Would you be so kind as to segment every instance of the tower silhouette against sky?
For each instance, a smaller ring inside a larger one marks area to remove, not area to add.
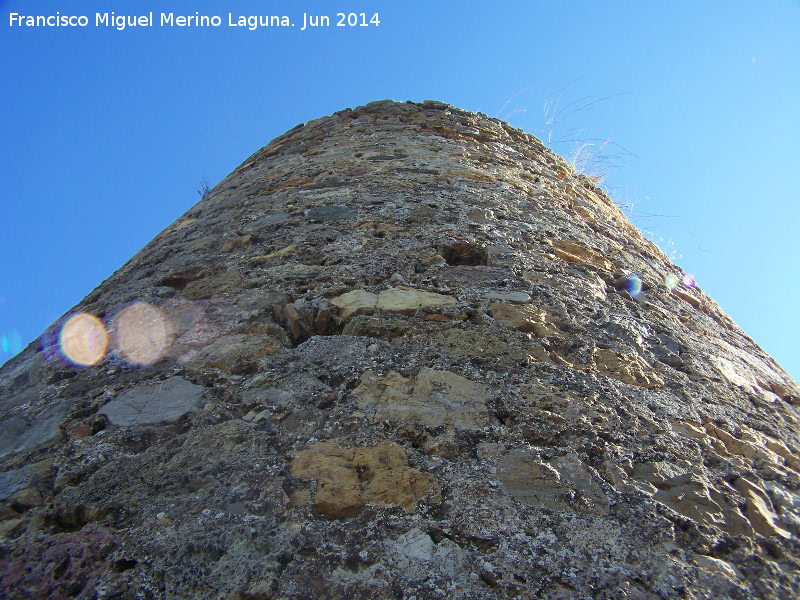
[[[632,225],[599,186],[529,135],[500,121],[429,100],[422,104],[381,101],[298,125],[253,155],[0,371],[0,587],[9,598],[86,597],[123,598],[795,598],[800,593],[799,386],[724,314],[705,293]]]

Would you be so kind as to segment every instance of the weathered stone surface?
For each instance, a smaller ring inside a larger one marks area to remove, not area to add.
[[[11,506],[17,510],[23,512],[28,509],[40,506],[43,504],[42,496],[36,487],[28,487],[16,491],[9,496],[8,497]]]
[[[403,554],[411,559],[426,561],[430,561],[433,557],[435,549],[435,545],[432,539],[428,535],[417,528],[414,528],[398,538],[397,542],[395,542],[395,547]]]
[[[484,388],[454,373],[423,368],[416,377],[405,377],[394,371],[381,379],[368,370],[362,377],[360,385],[354,391],[360,409],[366,412],[371,420],[378,421],[386,419],[400,421],[412,421],[435,427],[447,424],[462,428],[479,427],[488,424],[490,420],[486,404],[491,399]]]
[[[198,300],[211,297],[217,294],[227,292],[236,287],[241,283],[243,277],[236,271],[232,270],[220,275],[207,277],[190,282],[184,289],[183,292],[187,297],[193,300]]]
[[[203,386],[193,384],[181,377],[174,377],[164,381],[144,383],[129,390],[102,407],[98,412],[106,416],[112,424],[120,426],[145,425],[174,422],[188,413],[198,411],[203,394]]]
[[[682,285],[683,273],[631,224],[609,196],[534,138],[499,121],[436,102],[418,104],[381,101],[300,125],[259,150],[71,311],[90,313],[110,327],[121,308],[137,303],[163,318],[171,343],[145,367],[129,363],[123,350],[110,352],[91,367],[77,368],[60,354],[58,323],[0,370],[0,597],[361,599],[708,598],[793,600],[800,596],[800,386],[732,322],[701,288]],[[668,275],[678,278],[675,291],[663,285]],[[630,287],[634,275],[642,282],[641,294]]]
[[[416,501],[432,489],[432,501],[440,501],[440,488],[434,477],[409,466],[406,454],[402,447],[385,443],[374,446],[354,448],[343,448],[333,443],[319,442],[307,450],[299,452],[292,462],[292,475],[317,482],[312,499],[315,509],[322,514],[338,518],[356,516],[369,502],[383,506],[400,506],[410,513],[415,512]]]
[[[589,473],[578,456],[572,453],[549,460],[543,461],[527,448],[514,449],[508,452],[500,452],[495,447],[484,445],[478,450],[488,456],[494,455],[494,459],[498,466],[498,476],[505,490],[524,504],[556,510],[574,510],[602,515],[609,513],[609,500],[598,484],[596,478]],[[575,502],[574,491],[580,492],[580,498]]]
[[[354,290],[331,299],[331,305],[336,306],[340,318],[346,319],[359,314],[363,314],[371,311],[377,306],[378,295],[373,293],[362,290]]]
[[[557,240],[550,241],[556,256],[570,262],[591,265],[609,271],[613,271],[613,264],[609,261],[600,253],[594,250],[585,247],[573,241]]]
[[[28,468],[16,469],[0,473],[0,500],[4,500],[18,490],[25,488],[30,483],[31,475]]]
[[[71,398],[60,402],[40,414],[30,424],[23,418],[18,416],[12,417],[1,424],[2,428],[0,435],[0,456],[15,452],[28,452],[55,443],[58,439],[60,432],[59,426],[73,403]]]
[[[525,349],[503,341],[495,334],[482,333],[474,330],[454,329],[450,329],[434,334],[432,338],[435,344],[444,351],[455,357],[465,359],[486,359],[491,358],[502,359],[517,363],[527,364],[531,359],[531,354],[536,354],[535,349],[531,349],[530,353]]]
[[[0,588],[10,596],[38,598],[96,597],[98,578],[107,570],[112,568],[111,555],[116,545],[112,531],[96,525],[89,525],[77,532],[52,535],[33,540],[11,556],[7,555],[0,559]]]
[[[230,252],[234,250],[246,247],[250,245],[252,236],[250,233],[245,235],[241,236],[225,241],[222,246],[221,249],[222,252]]]
[[[738,477],[733,484],[747,501],[746,512],[748,518],[754,529],[759,533],[767,537],[777,535],[786,538],[790,538],[791,534],[786,528],[781,526],[780,520],[774,511],[766,492],[754,483],[743,477]]]
[[[400,286],[376,294],[362,290],[354,290],[332,299],[330,303],[338,308],[340,318],[345,319],[377,309],[385,310],[407,315],[411,314],[421,308],[428,308],[446,306],[453,306],[457,303],[453,297]]]
[[[627,355],[608,349],[597,349],[591,354],[589,364],[599,372],[628,384],[652,388],[660,387],[664,384],[663,380],[648,367],[639,357]]]
[[[725,518],[722,507],[712,498],[707,481],[697,474],[659,462],[637,465],[634,471],[634,477],[638,480],[643,480],[655,486],[653,497],[677,512],[697,522],[720,527],[725,527]]]
[[[280,345],[277,340],[267,335],[232,335],[222,337],[196,351],[183,356],[183,360],[189,364],[209,368],[217,368],[234,374],[257,370],[260,359],[276,354],[279,350]]]
[[[739,580],[744,579],[743,576],[735,566],[728,562],[717,558],[703,555],[696,555],[694,558],[694,562],[700,567],[709,571],[722,573],[724,575],[732,579]]]
[[[488,314],[508,326],[523,332],[532,333],[539,337],[558,336],[562,334],[557,327],[561,320],[543,309],[530,305],[519,306],[506,303],[494,302],[489,305]]]

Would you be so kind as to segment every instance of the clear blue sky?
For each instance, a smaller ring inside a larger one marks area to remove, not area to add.
[[[616,199],[632,208],[632,220],[657,240],[718,304],[795,378],[800,378],[800,250],[800,183],[800,2],[795,1],[593,2],[343,1],[110,2],[0,0],[0,363],[28,343],[199,199],[194,189],[204,177],[214,185],[257,149],[296,124],[377,99],[413,100],[436,99],[494,116],[513,98],[500,116],[533,134],[544,137],[543,102],[548,91],[581,77],[562,97],[562,102],[620,94],[573,116],[562,127],[586,127],[583,138],[611,139],[636,155],[635,166],[613,170],[608,180]],[[9,13],[48,15],[87,15],[87,27],[10,27]],[[295,27],[255,29],[228,26],[228,15],[288,14]],[[220,27],[160,27],[159,13],[220,15]],[[95,12],[127,15],[155,14],[153,27],[95,27]],[[336,27],[336,12],[379,14],[378,27]],[[331,27],[302,30],[303,13],[331,16]],[[567,155],[571,143],[553,148]]]

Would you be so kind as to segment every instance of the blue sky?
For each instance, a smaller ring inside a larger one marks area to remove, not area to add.
[[[296,124],[377,99],[413,100],[436,99],[493,116],[499,116],[541,138],[548,137],[543,106],[547,95],[574,80],[561,97],[561,105],[586,98],[609,98],[568,118],[553,134],[580,127],[583,139],[611,140],[636,155],[632,166],[611,169],[606,182],[633,220],[709,293],[740,327],[795,377],[800,379],[800,279],[798,166],[800,162],[800,1],[542,2],[348,1],[106,2],[0,1],[0,363],[26,345],[199,199],[194,189],[205,177],[213,186],[252,153]],[[10,14],[53,15],[87,15],[87,27],[10,27]],[[228,26],[228,15],[288,15],[295,27],[250,29]],[[220,15],[220,27],[160,27],[159,13]],[[153,27],[95,27],[95,12],[122,15],[154,14]],[[336,12],[379,14],[379,26],[336,27]],[[301,30],[304,13],[331,16],[331,27]],[[575,148],[570,142],[553,147],[564,156]]]

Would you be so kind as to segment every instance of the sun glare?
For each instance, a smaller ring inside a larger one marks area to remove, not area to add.
[[[59,343],[62,353],[71,361],[76,364],[86,366],[94,365],[102,359],[107,349],[107,335],[104,327],[100,320],[93,316],[85,313],[78,313],[67,320],[61,329],[59,337]]]
[[[128,362],[140,365],[151,365],[160,359],[170,347],[172,340],[172,329],[168,320],[159,309],[147,303],[137,302],[121,310],[112,321],[112,345],[115,351]]]

